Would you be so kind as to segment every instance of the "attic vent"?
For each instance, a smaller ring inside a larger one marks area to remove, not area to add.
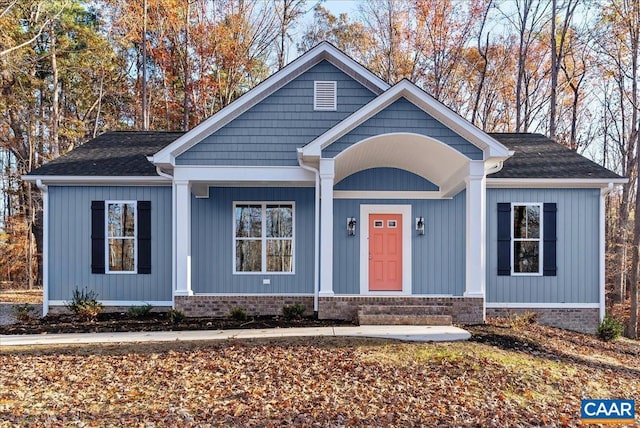
[[[337,106],[337,85],[336,81],[314,81],[314,110],[336,110]]]

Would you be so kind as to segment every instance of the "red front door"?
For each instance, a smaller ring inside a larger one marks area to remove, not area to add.
[[[402,291],[402,214],[369,214],[369,291]]]

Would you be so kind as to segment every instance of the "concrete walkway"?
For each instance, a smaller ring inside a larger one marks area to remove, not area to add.
[[[451,326],[340,326],[336,327],[256,329],[228,330],[177,331],[145,332],[93,333],[23,335],[0,335],[0,349],[12,346],[37,345],[72,344],[107,343],[126,343],[217,340],[236,339],[299,337],[356,337],[394,339],[407,341],[426,342],[457,341],[470,339],[470,333],[460,328]]]

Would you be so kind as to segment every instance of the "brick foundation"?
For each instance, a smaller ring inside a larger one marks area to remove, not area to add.
[[[505,318],[529,312],[534,312],[538,314],[538,323],[541,324],[586,333],[595,333],[599,324],[599,308],[487,308],[486,313],[487,317],[503,317]]]
[[[404,297],[390,296],[336,296],[332,297],[320,297],[319,302],[319,319],[332,319],[355,320],[359,306],[364,305],[380,305],[397,306],[410,305],[439,307],[443,309],[436,315],[450,315],[454,324],[475,324],[484,322],[483,309],[483,299],[479,298],[451,297],[414,297],[408,296]]]
[[[282,307],[297,304],[303,304],[306,308],[305,315],[313,315],[313,296],[261,296],[257,295],[247,296],[197,296],[175,296],[175,309],[182,311],[187,317],[225,317],[229,316],[230,310],[237,307],[243,308],[249,316],[264,315],[278,315],[282,314]]]

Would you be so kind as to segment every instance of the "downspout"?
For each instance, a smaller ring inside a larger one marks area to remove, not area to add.
[[[43,288],[43,295],[42,316],[47,316],[49,309],[49,262],[48,258],[49,246],[49,203],[48,186],[43,184],[42,180],[38,179],[35,183],[42,193],[43,207],[43,252],[42,256]]]
[[[314,316],[318,317],[319,295],[319,273],[320,251],[319,238],[320,240],[320,181],[319,170],[310,166],[304,164],[302,157],[302,148],[297,148],[297,157],[299,166],[305,170],[313,172],[315,179],[315,200],[314,225],[315,229],[314,238]]]
[[[156,165],[156,171],[159,176],[169,179],[172,183],[171,190],[172,199],[171,208],[172,219],[171,224],[172,224],[171,241],[172,256],[171,260],[172,270],[171,284],[172,292],[172,308],[175,308],[175,302],[174,293],[177,288],[177,284],[176,271],[177,267],[176,263],[177,253],[176,249],[177,229],[175,217],[176,215],[176,189],[173,180],[173,176],[161,170],[160,166]],[[148,157],[149,162],[153,162],[152,157]]]

